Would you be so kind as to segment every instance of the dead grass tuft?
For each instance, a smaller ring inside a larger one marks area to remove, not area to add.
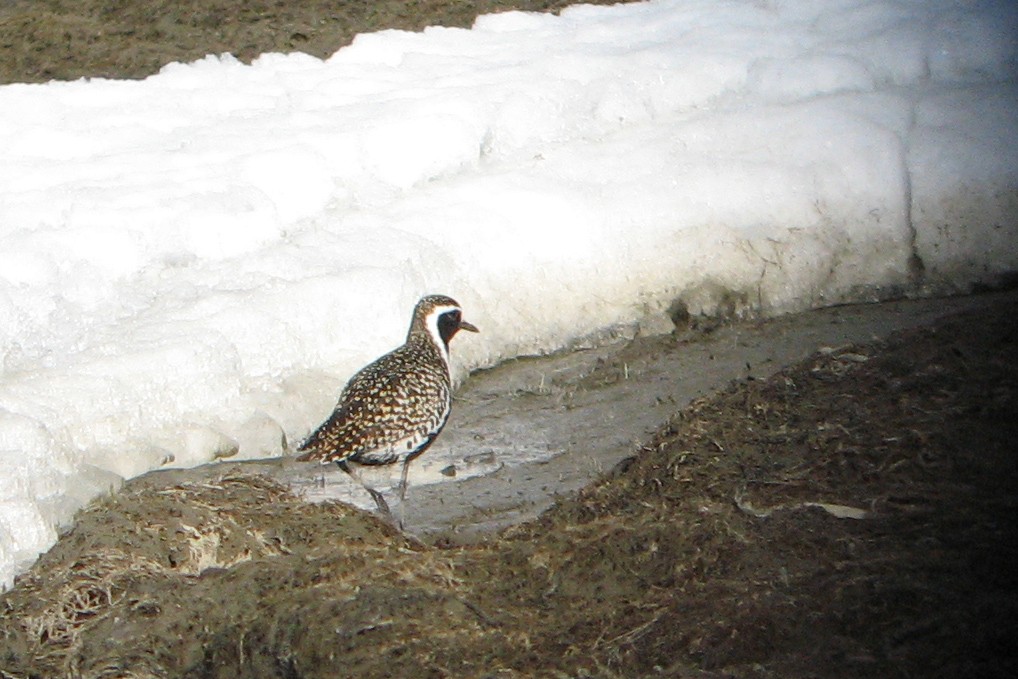
[[[167,570],[146,557],[117,550],[104,550],[97,553],[86,555],[66,565],[50,571],[43,576],[34,573],[32,577],[19,582],[25,594],[40,606],[27,605],[19,617],[15,611],[11,611],[30,642],[32,654],[39,663],[63,665],[68,674],[71,669],[65,661],[81,646],[81,636],[89,625],[100,619],[122,602],[132,583],[139,578],[149,578],[161,575]]]
[[[530,523],[507,530],[496,541],[442,550],[407,539],[369,515],[339,504],[309,505],[262,477],[225,474],[213,483],[147,486],[137,483],[83,511],[74,529],[0,600],[0,661],[13,676],[294,676],[483,676],[698,677],[1013,676],[1017,667],[1012,620],[1018,612],[1016,520],[1018,367],[1014,363],[1013,306],[864,346],[838,348],[764,381],[743,381],[680,412],[628,462]]]

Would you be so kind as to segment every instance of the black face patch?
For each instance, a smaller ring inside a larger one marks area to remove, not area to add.
[[[439,334],[443,342],[447,347],[451,339],[460,328],[461,314],[460,310],[451,310],[440,315],[437,324]]]

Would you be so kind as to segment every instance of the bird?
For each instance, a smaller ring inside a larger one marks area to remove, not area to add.
[[[445,426],[451,410],[451,387],[449,343],[459,331],[479,332],[475,326],[464,320],[460,304],[446,295],[429,295],[421,298],[415,306],[405,343],[361,369],[346,384],[331,415],[298,447],[298,461],[316,461],[324,465],[334,463],[363,486],[373,498],[379,511],[391,520],[392,515],[382,494],[365,483],[357,471],[359,465],[375,466],[402,463],[400,491],[401,529],[409,464],[427,450]]]

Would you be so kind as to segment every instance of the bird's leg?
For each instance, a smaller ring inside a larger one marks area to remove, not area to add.
[[[346,460],[338,460],[337,465],[347,474],[356,480],[371,496],[375,502],[379,512],[392,522],[393,518],[390,509],[382,493],[367,485],[359,473],[348,465]]]
[[[403,462],[401,473],[401,478],[399,486],[400,502],[400,514],[398,526],[401,531],[404,529],[405,509],[405,500],[408,483],[407,479],[410,460],[409,458]]]
[[[401,503],[405,500],[408,483],[407,479],[410,460],[408,459],[402,464],[401,478],[399,486]]]
[[[366,485],[362,484],[372,497],[374,500],[379,511],[391,520],[392,516],[390,509],[381,492],[378,491]]]

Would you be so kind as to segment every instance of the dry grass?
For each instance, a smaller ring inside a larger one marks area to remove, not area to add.
[[[479,14],[516,9],[527,11],[558,11],[572,3],[561,0],[304,0],[300,2],[211,0],[23,0],[0,4],[0,83],[72,80],[82,77],[142,78],[152,74],[169,62],[190,62],[211,54],[230,53],[247,63],[264,52],[303,52],[323,59],[349,43],[356,34],[392,28],[416,31],[430,25],[468,27]],[[617,0],[593,0],[589,4],[616,4]]]
[[[676,414],[653,441],[599,482],[557,505],[538,520],[506,530],[495,542],[443,549],[418,544],[371,516],[339,504],[307,505],[271,480],[255,476],[227,475],[210,484],[186,484],[162,489],[134,484],[83,511],[75,528],[0,600],[0,668],[16,677],[426,676],[753,677],[961,676],[1010,677],[1018,670],[1013,619],[1018,614],[1016,461],[1012,443],[1018,435],[1018,377],[1012,304],[869,345],[831,350],[765,381],[743,381]]]

